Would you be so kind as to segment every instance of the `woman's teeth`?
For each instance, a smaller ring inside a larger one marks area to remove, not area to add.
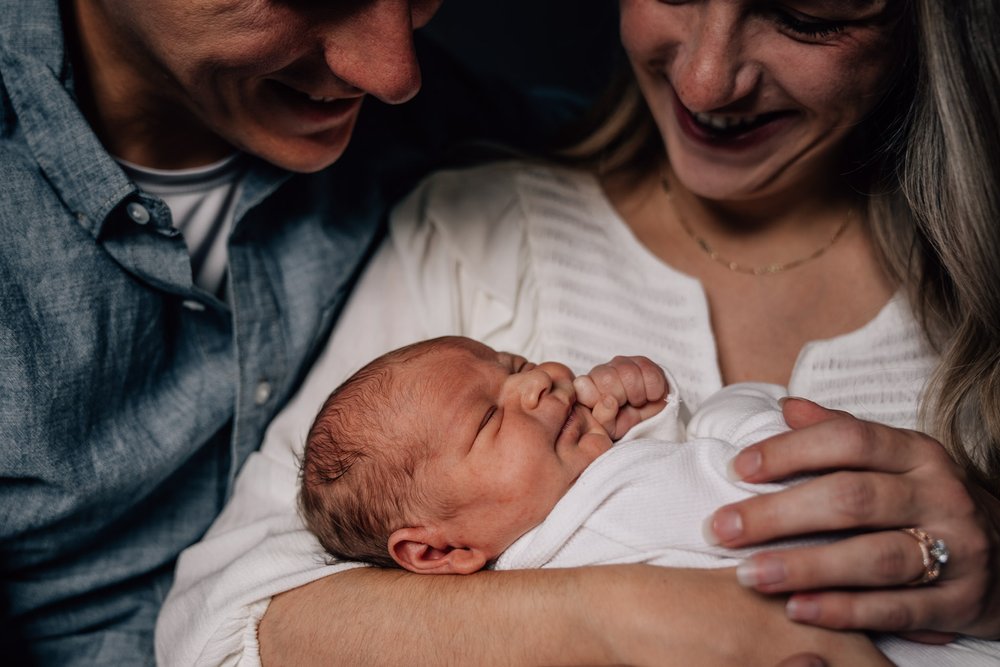
[[[740,116],[713,114],[701,112],[693,114],[694,118],[702,125],[718,130],[725,130],[729,131],[748,128],[758,123],[760,119],[759,115]]]
[[[308,97],[311,101],[315,102],[328,103],[336,101],[339,98],[333,97],[327,97],[308,95]]]

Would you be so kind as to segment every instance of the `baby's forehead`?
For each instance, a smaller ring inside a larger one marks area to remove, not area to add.
[[[449,364],[464,365],[470,368],[482,367],[484,365],[494,365],[500,362],[500,355],[493,349],[483,344],[473,340],[456,337],[439,341],[420,357],[427,364]]]
[[[408,362],[396,367],[393,374],[393,385],[419,402],[445,395],[454,396],[467,390],[475,391],[496,375],[502,364],[499,354],[487,346],[463,339],[437,341],[420,355],[411,358]]]

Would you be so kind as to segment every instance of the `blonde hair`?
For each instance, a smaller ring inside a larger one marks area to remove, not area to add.
[[[868,216],[877,248],[890,274],[908,289],[915,313],[941,359],[929,382],[920,411],[921,427],[941,441],[958,463],[997,494],[1000,477],[1000,289],[997,266],[1000,256],[1000,45],[995,29],[1000,23],[1000,4],[993,0],[900,0],[897,44],[900,51],[899,69],[885,96],[850,140],[851,166],[845,178],[868,195]],[[558,160],[605,173],[644,173],[664,159],[663,144],[632,75],[623,73],[597,111],[586,137],[560,153]]]

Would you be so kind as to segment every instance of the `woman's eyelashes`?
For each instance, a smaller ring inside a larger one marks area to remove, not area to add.
[[[810,41],[826,39],[843,31],[850,21],[844,20],[826,19],[809,15],[790,8],[780,3],[761,2],[763,3],[750,3],[746,5],[748,12],[766,16],[794,38]],[[680,5],[693,4],[695,0],[658,0],[662,4],[679,6]]]
[[[832,20],[819,18],[800,13],[781,6],[771,6],[766,10],[772,19],[777,23],[779,27],[791,33],[793,37],[803,38],[809,40],[819,40],[833,36],[843,31],[849,22],[845,20]]]

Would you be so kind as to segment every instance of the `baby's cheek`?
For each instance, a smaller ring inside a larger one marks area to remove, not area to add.
[[[579,449],[585,460],[585,465],[588,465],[612,447],[612,440],[606,433],[593,431],[585,434],[581,439],[579,443]]]

